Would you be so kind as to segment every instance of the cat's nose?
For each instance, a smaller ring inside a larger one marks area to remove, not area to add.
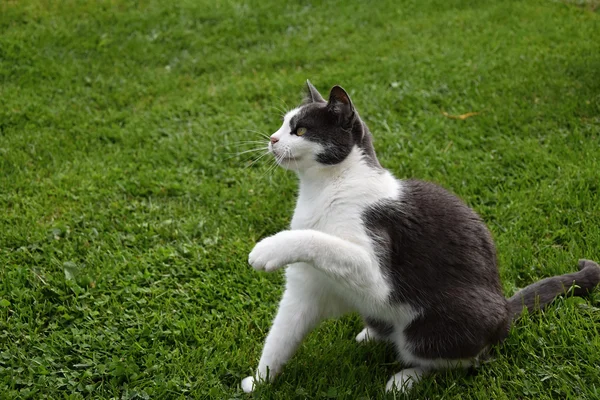
[[[270,139],[270,143],[273,144],[277,143],[280,140],[275,137],[271,136]]]

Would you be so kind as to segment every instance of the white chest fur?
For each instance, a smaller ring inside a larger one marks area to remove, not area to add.
[[[368,241],[362,219],[363,212],[369,206],[383,199],[399,197],[402,185],[388,171],[374,169],[370,167],[361,160],[359,150],[355,148],[345,161],[339,165],[328,167],[324,167],[304,172],[300,177],[300,192],[293,218],[291,224],[291,229],[314,229],[334,235],[356,243],[364,244]]]

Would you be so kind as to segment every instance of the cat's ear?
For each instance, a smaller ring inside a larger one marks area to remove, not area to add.
[[[340,122],[345,122],[350,121],[354,114],[354,108],[349,96],[345,90],[341,86],[336,85],[331,89],[327,106],[330,111],[338,116]]]
[[[325,100],[315,87],[311,84],[311,83],[307,78],[306,85],[306,98],[304,102],[306,104],[316,102],[320,102],[325,103],[326,101]]]

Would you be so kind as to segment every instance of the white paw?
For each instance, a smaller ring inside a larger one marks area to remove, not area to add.
[[[396,391],[400,393],[404,393],[410,390],[414,384],[414,383],[418,382],[423,375],[425,371],[420,368],[407,368],[392,376],[386,385],[386,392]]]
[[[365,327],[356,337],[356,341],[360,343],[370,341],[376,339],[372,331]]]
[[[263,270],[270,272],[280,268],[295,261],[291,252],[294,244],[290,237],[291,231],[283,231],[273,236],[265,238],[255,245],[254,249],[250,253],[248,259],[249,264],[256,270]]]
[[[245,393],[252,393],[255,387],[255,378],[252,376],[248,376],[242,380],[241,385],[242,388]]]

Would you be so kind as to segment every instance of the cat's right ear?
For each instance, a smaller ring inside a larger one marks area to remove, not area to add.
[[[321,95],[318,91],[311,83],[307,78],[306,85],[306,97],[304,103],[305,104],[307,104],[316,102],[320,102],[325,103],[326,101]]]
[[[340,123],[345,124],[349,122],[353,119],[355,113],[354,111],[354,107],[347,92],[340,86],[336,85],[331,90],[329,100],[327,107],[334,115],[336,115]]]

